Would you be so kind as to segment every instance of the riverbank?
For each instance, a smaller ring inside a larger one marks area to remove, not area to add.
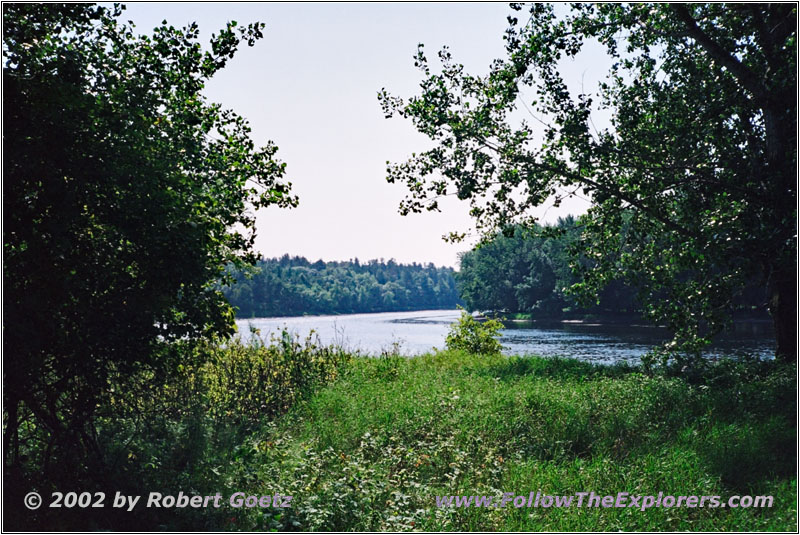
[[[500,312],[486,311],[481,315],[512,323],[529,323],[533,324],[566,323],[608,325],[626,325],[646,327],[660,327],[644,319],[641,314],[623,314],[610,311],[601,315],[576,312],[565,313],[558,315],[539,313],[509,312]],[[732,319],[733,323],[766,324],[772,324],[773,321],[766,310],[756,311],[739,311],[735,312]]]
[[[273,527],[311,530],[548,531],[728,531],[794,530],[796,525],[795,422],[796,389],[793,371],[766,364],[721,364],[701,380],[646,376],[629,367],[600,367],[568,360],[486,357],[444,352],[409,360],[401,357],[356,360],[344,376],[265,430],[267,448],[257,456],[256,478],[264,481],[263,489],[294,492],[296,507]],[[604,508],[436,508],[436,495],[529,495],[530,491],[558,495],[592,491],[598,494],[676,495],[773,495],[775,504],[770,509],[652,508],[647,510]]]
[[[444,350],[412,358],[389,352],[378,358],[368,358],[284,336],[273,346],[233,344],[199,347],[156,396],[133,396],[99,427],[109,455],[105,484],[132,495],[162,494],[216,495],[292,496],[289,508],[231,507],[226,500],[220,508],[63,510],[50,519],[48,509],[21,519],[28,525],[78,529],[305,531],[789,531],[796,530],[796,367],[765,361],[722,362],[690,377],[644,374],[636,366],[597,366],[573,360],[474,355]],[[772,508],[681,507],[617,508],[591,507],[513,507],[437,507],[437,496],[490,496],[497,500],[508,492],[513,496],[629,493],[636,496],[718,496],[722,503],[734,496],[772,496]]]
[[[262,318],[250,320],[236,320],[242,339],[249,340],[253,329],[266,339],[285,328],[304,337],[312,333],[319,336],[322,344],[337,344],[355,351],[378,355],[397,344],[404,355],[420,355],[442,348],[451,325],[459,319],[461,312],[457,310],[429,310],[416,312],[322,316],[295,318]],[[556,322],[531,324],[508,322],[498,338],[505,354],[520,355],[530,354],[551,357],[567,357],[594,363],[612,363],[624,361],[634,364],[647,352],[669,340],[672,336],[668,330],[643,326],[600,324],[582,324]],[[739,357],[748,355],[771,358],[774,353],[774,334],[762,325],[751,325],[754,330],[739,331],[735,329],[718,337],[706,353],[709,358]]]
[[[285,312],[280,315],[265,316],[245,315],[235,314],[236,321],[261,320],[275,320],[301,318],[316,318],[335,317],[378,314],[393,313],[420,312],[425,312],[432,311],[436,312],[457,310],[455,306],[444,306],[440,307],[423,306],[419,307],[412,307],[388,309],[346,310],[323,312],[301,312],[291,311]]]

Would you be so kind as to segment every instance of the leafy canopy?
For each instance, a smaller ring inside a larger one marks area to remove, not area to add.
[[[572,216],[559,219],[555,229],[534,225],[533,229],[514,228],[513,234],[508,236],[499,233],[473,249],[461,254],[459,260],[460,268],[456,275],[460,295],[470,310],[488,310],[530,314],[532,318],[551,321],[566,318],[583,319],[590,315],[611,315],[619,319],[623,317],[638,318],[635,293],[619,281],[614,281],[596,295],[591,303],[582,303],[569,292],[570,288],[580,281],[569,267],[574,258],[569,252],[580,237],[581,229]],[[585,263],[586,258],[578,258]]]
[[[365,313],[405,310],[451,309],[460,303],[452,268],[437,268],[432,264],[398,264],[393,259],[387,262],[372,260],[362,263],[358,261],[328,262],[319,261],[312,263],[303,257],[291,257],[284,255],[279,259],[260,259],[251,272],[234,272],[237,282],[223,291],[239,317],[262,317],[316,314]]]
[[[446,347],[450,350],[461,351],[478,355],[488,355],[499,354],[502,350],[502,346],[498,339],[499,331],[503,328],[503,324],[494,318],[483,321],[477,321],[467,310],[462,310],[460,318],[452,324],[446,338]]]
[[[727,322],[735,298],[749,280],[761,280],[775,322],[779,356],[796,359],[796,6],[787,4],[576,4],[562,17],[552,4],[533,4],[526,17],[510,16],[505,37],[507,58],[495,60],[485,76],[469,75],[445,47],[439,54],[441,69],[432,68],[421,44],[414,61],[424,76],[420,94],[406,101],[383,90],[378,96],[387,117],[403,116],[434,141],[436,146],[388,168],[388,181],[404,183],[410,192],[401,205],[401,214],[439,209],[438,200],[450,194],[469,202],[477,229],[486,237],[519,223],[533,225],[530,210],[552,197],[557,205],[565,195],[589,195],[593,204],[583,219],[582,254],[593,262],[574,266],[583,276],[576,289],[592,297],[610,280],[623,279],[641,289],[650,318],[668,324],[677,334],[673,348],[695,353]],[[563,62],[577,58],[588,40],[600,42],[613,62],[610,72],[595,92],[571,91],[559,70]],[[599,110],[611,114],[610,126],[598,130],[592,118]],[[536,121],[517,119],[527,111]]]
[[[48,463],[52,457],[70,460],[79,451],[96,453],[95,462],[103,462],[90,430],[93,412],[103,398],[126,389],[125,378],[143,368],[163,371],[171,365],[157,348],[161,342],[233,332],[233,313],[216,285],[226,265],[248,262],[255,235],[254,209],[271,205],[290,207],[298,203],[283,178],[286,165],[275,159],[276,145],[255,146],[247,121],[201,95],[205,82],[226,65],[242,42],[252,46],[262,35],[263,23],[239,27],[234,21],[213,37],[207,51],[199,45],[197,24],[180,29],[164,23],[149,36],[136,36],[132,26],[117,20],[123,8],[72,4],[3,4],[4,169],[4,407],[8,412],[7,438],[18,446],[6,454],[17,462],[19,440],[41,440],[49,446],[35,462]]]

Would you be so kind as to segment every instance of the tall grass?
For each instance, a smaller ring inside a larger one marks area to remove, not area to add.
[[[97,463],[105,467],[90,480],[56,484],[43,479],[35,488],[45,497],[53,491],[105,492],[109,503],[98,509],[63,508],[54,510],[43,507],[34,512],[25,511],[18,523],[26,529],[87,530],[220,529],[227,526],[228,509],[146,509],[142,502],[133,513],[112,508],[110,502],[115,493],[146,497],[149,492],[200,494],[230,493],[256,486],[251,477],[237,473],[240,468],[251,466],[254,458],[251,445],[263,435],[265,427],[323,386],[335,380],[354,356],[337,347],[321,346],[314,335],[301,339],[284,331],[267,340],[254,336],[248,344],[236,339],[218,343],[207,342],[175,344],[165,349],[164,359],[177,358],[180,364],[165,367],[175,371],[163,376],[149,369],[125,380],[128,389],[114,391],[107,405],[99,408],[98,441],[105,457]]]
[[[294,495],[294,508],[277,519],[242,515],[236,522],[258,529],[351,530],[505,530],[515,531],[606,530],[794,530],[796,519],[795,443],[795,369],[755,363],[724,363],[689,381],[678,377],[648,376],[631,367],[600,367],[569,360],[472,355],[458,352],[442,352],[413,359],[356,359],[348,373],[285,416],[266,434],[270,447],[259,453],[257,476],[264,486]],[[648,509],[477,509],[436,509],[435,495],[501,495],[504,491],[526,496],[531,490],[563,495],[577,492],[694,495],[773,494],[776,504],[770,509]]]
[[[182,369],[149,397],[140,392],[109,412],[100,434],[110,459],[109,489],[143,495],[148,492],[214,494],[293,495],[291,508],[163,510],[60,512],[58,518],[41,518],[40,525],[58,528],[152,530],[425,530],[594,531],[599,530],[788,531],[796,530],[796,368],[758,361],[717,363],[689,377],[645,373],[630,366],[596,366],[571,360],[472,354],[451,349],[410,359],[390,350],[379,358],[365,358],[282,334],[270,341],[199,346],[187,351]],[[567,495],[575,492],[694,495],[773,495],[776,503],[769,509],[652,508],[647,510],[590,508],[436,508],[436,495],[527,495],[530,491]]]

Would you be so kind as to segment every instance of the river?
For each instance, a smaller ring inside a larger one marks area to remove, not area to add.
[[[425,311],[270,318],[238,319],[236,323],[243,339],[248,340],[251,335],[251,327],[258,330],[261,337],[266,340],[284,327],[304,338],[313,329],[324,344],[336,343],[350,349],[376,355],[398,344],[402,354],[413,355],[444,347],[449,325],[458,319],[460,312],[456,310],[431,310]],[[518,355],[531,354],[546,356],[563,356],[596,363],[637,362],[647,351],[670,338],[666,329],[653,327],[568,323],[536,324],[508,323],[500,338],[505,353]],[[713,357],[746,355],[757,355],[763,358],[771,358],[774,353],[774,342],[771,323],[736,323],[733,331],[725,334],[707,353]]]

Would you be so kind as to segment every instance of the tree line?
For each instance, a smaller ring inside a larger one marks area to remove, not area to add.
[[[593,268],[596,262],[580,252],[584,223],[572,216],[559,219],[555,225],[546,227],[536,226],[532,229],[519,226],[498,234],[460,256],[460,269],[455,275],[460,296],[468,309],[530,315],[534,319],[584,318],[588,316],[596,316],[605,319],[628,319],[646,316],[647,309],[641,305],[643,299],[640,288],[619,279],[611,280],[599,291],[591,295],[581,291],[582,271]],[[731,317],[767,318],[766,297],[763,287],[752,283],[743,288],[731,301]]]
[[[454,308],[460,303],[452,268],[437,267],[432,264],[400,264],[393,260],[371,260],[362,264],[357,258],[349,261],[311,262],[304,257],[284,255],[280,258],[260,259],[252,269],[234,270],[235,284],[225,287],[223,291],[239,317],[261,317],[312,314],[361,313]]]
[[[583,223],[571,215],[551,226],[528,228],[519,225],[497,235],[459,256],[459,271],[430,264],[399,264],[393,260],[371,260],[362,264],[358,259],[339,262],[311,261],[301,256],[284,255],[280,258],[260,259],[254,267],[228,270],[235,283],[224,287],[222,292],[234,308],[238,317],[257,317],[380,312],[453,308],[462,304],[469,310],[508,314],[521,314],[540,320],[578,319],[597,316],[605,320],[643,319],[648,311],[641,304],[641,289],[623,280],[610,280],[596,293],[591,294],[581,291],[582,271],[593,268],[595,263],[580,252]],[[758,284],[745,286],[731,301],[731,315],[736,317],[767,318],[766,294]]]

